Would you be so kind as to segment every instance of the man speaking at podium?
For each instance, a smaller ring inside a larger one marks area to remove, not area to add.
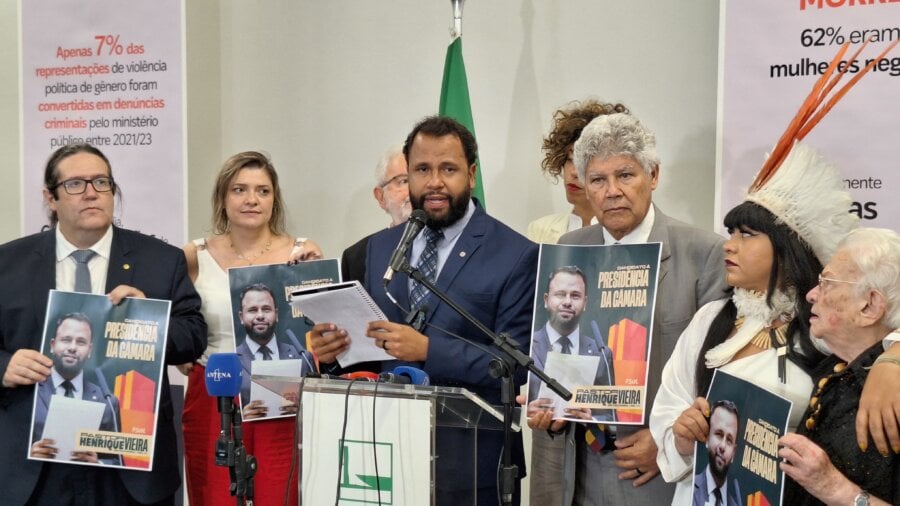
[[[495,333],[505,332],[520,343],[523,352],[528,352],[538,250],[536,245],[490,216],[470,194],[475,185],[477,146],[473,135],[456,121],[443,117],[428,117],[415,126],[402,148],[409,167],[409,193],[413,208],[427,213],[426,228],[413,240],[407,259],[416,268]],[[426,371],[433,385],[463,387],[494,404],[500,403],[500,380],[490,377],[488,367],[491,355],[448,334],[445,330],[487,346],[489,340],[423,286],[398,272],[384,288],[382,278],[392,253],[400,241],[404,228],[398,226],[372,235],[367,252],[365,286],[390,321],[371,322],[366,336],[351,336],[331,323],[320,323],[312,328],[312,346],[324,369],[334,373],[335,358],[350,345],[351,340],[372,338],[394,358]],[[463,504],[471,492],[472,463],[464,456],[464,437],[459,429],[439,429],[437,436],[436,492],[439,504]],[[480,431],[478,435],[477,493],[480,506],[499,503],[497,484],[503,441],[503,431]],[[421,332],[405,324],[407,308],[424,311],[424,323]],[[520,434],[514,435],[513,459],[524,476],[524,462]],[[386,290],[397,300],[403,311],[389,301]],[[525,371],[518,371],[517,385],[524,383]],[[514,503],[519,501],[518,479]],[[395,363],[383,363],[385,371]]]
[[[119,190],[105,154],[88,144],[65,145],[52,154],[45,169],[43,196],[50,213],[51,229],[0,246],[0,401],[0,474],[3,478],[3,504],[172,504],[180,482],[172,404],[167,376],[163,375],[155,435],[153,470],[148,472],[27,460],[35,385],[49,378],[53,361],[40,353],[42,326],[50,289],[106,294],[115,305],[126,297],[165,299],[172,302],[165,356],[168,365],[195,361],[206,347],[207,326],[200,312],[201,301],[187,275],[186,262],[182,251],[157,239],[113,226],[114,198]]]

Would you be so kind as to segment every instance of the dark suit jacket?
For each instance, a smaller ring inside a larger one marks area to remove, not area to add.
[[[364,283],[366,270],[366,253],[369,240],[373,234],[363,238],[343,251],[341,258],[341,269],[342,281],[350,281],[355,280]]]
[[[495,333],[506,332],[520,344],[520,349],[527,354],[529,346],[538,249],[536,245],[508,227],[487,215],[481,207],[477,207],[471,219],[460,235],[437,279],[436,286]],[[468,389],[492,404],[500,403],[500,381],[490,376],[488,367],[491,357],[481,350],[439,330],[444,329],[479,343],[488,344],[487,338],[450,308],[432,295],[427,303],[429,308],[423,333],[429,338],[427,361],[408,364],[425,370],[433,385],[461,387]],[[382,277],[392,253],[402,235],[404,227],[397,226],[370,236],[367,258],[365,287],[390,321],[403,323],[405,315],[385,296]],[[437,489],[463,489],[472,484],[467,481],[472,472],[471,461],[452,456],[452,452],[461,452],[466,438],[456,429],[438,430],[437,451],[445,456],[437,460]],[[478,439],[478,458],[477,477],[480,487],[495,487],[502,445],[502,431],[480,431]],[[387,288],[403,307],[409,308],[408,276],[397,273]],[[513,451],[520,467],[524,472],[524,459],[521,447],[521,435],[515,434]],[[520,370],[516,384],[524,384],[525,370]],[[384,363],[385,368],[393,367],[397,362]]]
[[[604,343],[599,343],[593,338],[581,334],[579,342],[579,355],[591,355],[600,356],[601,360],[595,375],[594,385],[613,385],[615,377],[613,367],[612,351]],[[545,326],[534,333],[532,341],[532,357],[537,367],[544,370],[547,354],[552,347]],[[537,377],[532,375],[532,380],[529,386],[529,401],[534,400],[540,391],[540,381]],[[595,419],[610,421],[614,420],[614,410],[594,410]]]
[[[247,346],[246,342],[242,342],[241,345],[236,348],[236,352],[240,358],[243,371],[242,377],[241,398],[242,406],[246,406],[250,401],[251,363],[254,359],[254,355]],[[307,351],[300,351],[294,346],[290,344],[278,341],[276,336],[275,340],[278,345],[279,360],[296,359],[303,359],[300,373],[302,377],[311,372],[316,372],[311,368],[312,360]]]
[[[206,346],[207,328],[200,311],[201,302],[188,276],[183,251],[154,238],[133,231],[115,228],[111,247],[106,292],[123,283],[142,290],[147,297],[172,301],[165,362],[170,365],[192,362],[200,357]],[[49,291],[55,287],[55,229],[28,236],[0,246],[0,372],[5,372],[14,353],[21,348],[40,350],[42,332]],[[30,425],[35,387],[7,388],[0,386],[0,448],[0,474],[4,481],[4,501],[14,504],[23,504],[31,495],[43,465],[58,465],[25,459],[30,443]],[[153,471],[104,470],[118,475],[135,500],[146,503],[157,502],[173,494],[180,484],[173,411],[167,375],[164,374],[156,430]]]
[[[696,475],[694,479],[694,491],[692,503],[693,506],[705,506],[708,495],[708,490],[706,468],[702,472]],[[723,506],[743,506],[742,498],[738,481],[734,479],[728,479],[726,475],[728,493],[727,498],[723,498]]]

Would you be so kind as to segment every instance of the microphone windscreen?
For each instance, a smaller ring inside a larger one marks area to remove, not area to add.
[[[396,366],[392,372],[398,376],[404,376],[410,378],[410,384],[426,386],[430,384],[430,380],[428,374],[424,371],[420,369],[408,366]]]
[[[235,353],[215,353],[210,356],[206,366],[205,381],[206,387],[209,395],[215,397],[234,397],[240,393],[242,381],[242,368],[239,356]]]

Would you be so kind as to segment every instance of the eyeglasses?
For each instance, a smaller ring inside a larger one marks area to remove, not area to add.
[[[811,432],[816,426],[818,417],[821,410],[821,396],[826,386],[830,380],[842,374],[847,369],[847,363],[841,362],[833,366],[833,372],[827,376],[822,377],[818,382],[817,389],[810,399],[809,406],[811,410],[810,414],[805,422],[805,427]]]
[[[823,287],[828,285],[824,282],[835,283],[859,284],[859,281],[853,281],[843,280],[825,277],[820,274],[818,276],[818,284]]]
[[[76,195],[83,194],[86,190],[88,182],[98,192],[107,192],[112,190],[115,181],[110,177],[103,176],[90,179],[74,178],[63,181],[52,187],[51,190],[54,190],[61,186],[65,189],[66,193],[70,195]]]
[[[391,178],[380,185],[382,189],[390,185],[395,188],[399,188],[408,186],[408,174],[400,174]]]

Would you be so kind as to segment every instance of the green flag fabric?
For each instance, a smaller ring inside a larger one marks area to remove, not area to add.
[[[462,52],[462,42],[461,37],[457,37],[448,47],[446,55],[439,107],[439,115],[449,117],[454,119],[463,125],[475,136],[474,122],[472,116],[465,67]],[[486,209],[480,163],[476,160],[476,184],[472,196],[478,199],[482,206]]]

